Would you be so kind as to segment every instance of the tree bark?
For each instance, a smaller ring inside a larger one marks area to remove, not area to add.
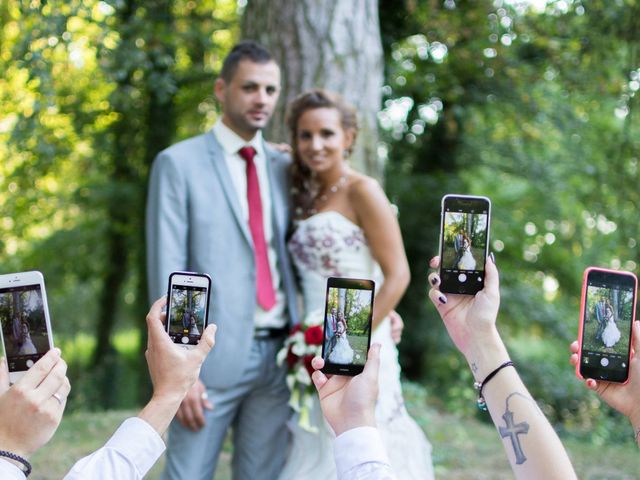
[[[285,123],[285,113],[288,102],[302,92],[315,86],[339,93],[359,111],[360,130],[351,161],[354,167],[362,172],[381,179],[384,165],[377,153],[378,141],[377,114],[381,106],[381,90],[383,79],[383,56],[380,32],[377,0],[250,0],[245,10],[242,23],[243,38],[256,40],[270,49],[282,69],[282,91],[281,98],[266,134],[270,141],[291,141]]]

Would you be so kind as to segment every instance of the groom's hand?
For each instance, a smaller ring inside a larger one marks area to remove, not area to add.
[[[198,379],[190,389],[181,404],[176,415],[177,419],[187,428],[195,432],[201,429],[205,424],[204,409],[213,410],[213,405],[208,399],[206,388],[202,381]]]

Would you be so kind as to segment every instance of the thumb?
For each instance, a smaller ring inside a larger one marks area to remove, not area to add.
[[[491,292],[495,294],[499,294],[499,274],[494,260],[493,253],[486,257],[485,266],[485,284],[484,288],[487,292]]]
[[[633,322],[632,330],[634,355],[640,355],[640,321],[637,320]]]
[[[377,343],[373,343],[368,353],[368,358],[363,371],[362,375],[366,377],[371,381],[375,381],[377,385],[380,361],[380,351],[381,345]]]
[[[215,324],[209,324],[206,328],[196,348],[201,354],[203,359],[207,356],[215,344],[215,338],[217,327]]]
[[[7,391],[10,387],[9,380],[9,374],[5,357],[0,357],[0,395]]]

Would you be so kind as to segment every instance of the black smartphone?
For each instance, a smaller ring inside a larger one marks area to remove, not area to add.
[[[576,375],[581,379],[590,378],[612,382],[624,383],[628,381],[630,355],[630,347],[632,343],[632,327],[635,316],[637,289],[637,277],[632,273],[590,267],[584,272],[579,331],[579,362],[576,368]]]
[[[187,348],[193,348],[199,341],[205,328],[208,324],[208,310],[211,285],[211,279],[208,274],[188,272],[172,272],[169,277],[167,312],[167,331],[173,342]]]
[[[488,252],[491,202],[487,197],[448,194],[443,197],[442,202],[440,241],[440,265],[441,291],[447,293],[474,295],[484,287],[485,264]]]
[[[375,284],[373,280],[330,277],[327,282],[324,324],[324,337],[322,355],[325,363],[323,373],[350,376],[356,376],[363,371],[367,358],[370,345]]]

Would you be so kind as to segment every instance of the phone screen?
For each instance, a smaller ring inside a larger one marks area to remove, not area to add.
[[[441,262],[440,272],[441,280],[441,291],[448,293],[475,294],[484,287],[484,272],[487,253],[490,212],[490,203],[488,199],[483,197],[471,197],[447,195],[443,200],[442,211],[441,250],[440,254]]]
[[[346,375],[356,375],[362,371],[366,362],[370,343],[374,292],[374,282],[370,280],[347,279],[341,278],[328,278],[325,311],[323,351],[322,355],[325,362],[324,372]]]
[[[203,286],[183,285],[172,283],[170,287],[168,311],[168,332],[173,342],[178,344],[187,345],[196,345],[200,339],[207,322],[208,287]]]
[[[4,288],[0,288],[0,319],[9,372],[19,372],[27,370],[50,349],[50,342],[45,315],[45,310],[41,285],[35,284]]]
[[[586,280],[586,292],[583,308],[582,342],[581,349],[580,372],[583,377],[623,383],[628,378],[628,367],[630,356],[630,347],[631,331],[634,315],[636,290],[635,279],[631,275],[595,270],[590,270]]]

